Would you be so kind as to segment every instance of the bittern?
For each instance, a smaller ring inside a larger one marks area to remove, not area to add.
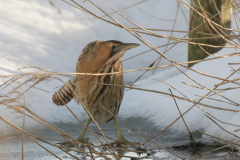
[[[127,50],[139,46],[139,44],[133,43],[123,43],[119,41],[113,40],[107,41],[94,41],[90,43],[84,48],[79,57],[77,61],[76,69],[76,73],[106,73],[121,72],[116,74],[94,75],[86,75],[76,74],[74,78],[71,79],[67,82],[54,94],[52,98],[53,102],[57,105],[63,105],[71,101],[73,97],[77,103],[82,103],[93,117],[96,121],[103,122],[114,121],[118,132],[118,136],[117,141],[125,143],[129,143],[122,134],[117,120],[114,115],[117,115],[123,98],[124,93],[123,82],[122,65],[121,58]],[[92,119],[90,116],[89,117],[84,128],[77,139],[79,141],[83,143],[88,143],[84,136],[87,128]],[[108,85],[98,84],[96,83],[114,84],[119,86],[112,86]]]

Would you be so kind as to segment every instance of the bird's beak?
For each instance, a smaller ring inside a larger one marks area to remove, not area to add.
[[[118,50],[116,52],[126,51],[133,48],[140,46],[139,44],[135,43],[124,43],[120,44],[116,49]]]

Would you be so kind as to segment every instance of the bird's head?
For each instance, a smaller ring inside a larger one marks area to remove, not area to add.
[[[84,48],[80,57],[79,58],[77,66],[77,72],[79,72],[78,69],[78,67],[85,68],[85,70],[90,70],[94,71],[97,69],[99,69],[106,65],[112,65],[118,61],[124,54],[126,51],[132,48],[139,46],[139,44],[133,43],[123,43],[119,41],[114,40],[110,40],[108,41],[95,41],[90,43]]]

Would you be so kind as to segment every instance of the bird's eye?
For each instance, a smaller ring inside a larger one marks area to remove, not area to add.
[[[112,45],[112,50],[113,50],[117,47],[115,45]]]

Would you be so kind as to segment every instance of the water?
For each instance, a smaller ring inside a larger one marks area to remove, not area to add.
[[[114,149],[114,153],[123,160],[128,159],[152,159],[156,160],[165,159],[180,159],[182,158],[189,159],[189,157],[182,154],[191,155],[195,154],[195,157],[215,148],[217,147],[208,145],[202,146],[200,145],[197,152],[193,153],[192,149],[189,145],[189,135],[181,135],[173,134],[171,131],[167,131],[153,139],[160,147],[151,142],[149,142],[144,145],[139,145],[140,148],[128,146],[125,150],[124,148],[118,149]],[[52,159],[54,160],[59,158],[65,160],[75,159],[74,156],[80,159],[92,159],[85,154],[74,151],[68,151],[68,153],[64,152],[58,148],[50,145],[35,138],[31,138],[39,143],[43,147],[41,147],[37,144],[25,136],[23,149],[24,151],[24,159],[29,160],[43,160]],[[15,131],[8,135],[2,134],[0,138],[0,160],[15,160],[22,159],[22,135]],[[125,120],[128,124],[144,135],[149,138],[150,138],[160,131],[150,123],[144,124],[145,120],[141,118],[130,118]],[[60,141],[52,140],[55,139],[63,139],[63,137],[51,129],[45,127],[35,126],[37,127],[26,128],[25,130],[36,137],[40,137],[48,142],[55,144]],[[57,123],[56,126],[71,136],[75,138],[78,136],[82,129],[81,125],[74,123]],[[121,129],[125,137],[132,142],[144,143],[146,139],[122,123],[120,123]],[[108,123],[100,123],[99,125],[106,136],[117,140],[117,132],[113,121]],[[108,155],[109,151],[100,146],[101,144],[91,133],[87,132],[86,137],[96,146],[91,148],[98,152],[103,153],[107,157],[114,159],[113,155]],[[215,156],[226,155],[227,152],[232,152],[229,150],[222,150],[222,151],[209,154],[208,156]],[[89,128],[93,133],[101,133],[93,122],[91,122]],[[196,141],[203,141],[200,134],[196,132],[192,134]],[[174,152],[179,152],[178,157],[161,148],[161,146]],[[98,134],[95,135],[104,143],[107,143],[102,136]],[[57,156],[57,158],[43,148],[44,147]],[[89,153],[89,149],[85,147],[80,148]],[[222,158],[216,158],[219,159],[227,159],[232,157],[228,154],[229,156]],[[96,159],[105,159],[98,157],[93,153]],[[140,155],[137,151],[143,152]]]

